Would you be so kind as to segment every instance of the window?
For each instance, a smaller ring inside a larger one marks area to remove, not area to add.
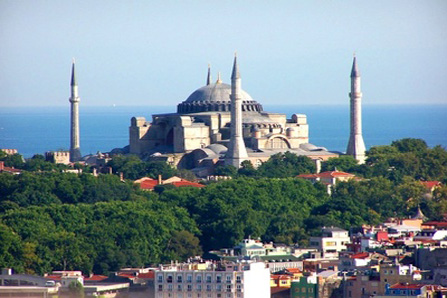
[[[206,291],[210,292],[212,290],[211,285],[207,285],[206,290]]]
[[[304,293],[306,292],[306,288],[301,288],[301,292]]]
[[[311,293],[313,293],[313,288],[308,288],[308,292]]]
[[[172,283],[173,282],[173,278],[172,275],[168,275],[167,277],[167,281],[168,283]]]
[[[219,284],[217,285],[216,286],[216,291],[220,292],[222,288],[223,287]]]
[[[221,283],[221,281],[222,277],[219,275],[216,276],[216,281],[217,283]]]
[[[227,285],[226,287],[226,291],[229,292],[231,292],[231,285]]]
[[[159,283],[163,282],[163,275],[158,275],[158,281]]]
[[[241,283],[241,276],[236,276],[236,281],[237,283]]]
[[[192,291],[192,286],[193,285],[189,284],[187,286],[187,291]]]
[[[242,285],[237,285],[237,292],[241,292],[242,291],[241,286]]]
[[[163,291],[163,285],[158,285],[158,291]]]
[[[179,284],[177,286],[177,291],[182,291],[182,286],[183,285]]]
[[[202,279],[201,275],[197,275],[196,277],[196,281],[197,283],[201,283]]]
[[[173,289],[173,288],[172,284],[169,284],[168,287],[168,291],[172,291]]]
[[[211,275],[207,275],[206,277],[206,281],[207,283],[211,283],[212,282],[212,278]]]
[[[199,283],[197,286],[197,290],[200,291],[202,290],[202,287]]]
[[[192,275],[188,274],[187,277],[187,282],[190,283],[192,282]]]
[[[178,283],[182,283],[182,275],[178,275],[177,277],[177,281]]]
[[[226,277],[226,281],[227,283],[231,283],[231,275],[227,275]]]

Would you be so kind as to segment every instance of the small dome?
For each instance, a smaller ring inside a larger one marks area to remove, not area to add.
[[[222,154],[226,152],[228,148],[223,145],[215,143],[216,144],[207,145],[209,146],[205,147],[211,150],[217,154]]]

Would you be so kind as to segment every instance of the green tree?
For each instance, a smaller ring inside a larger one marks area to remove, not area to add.
[[[168,242],[167,249],[169,253],[169,258],[165,258],[166,261],[174,260],[185,261],[190,257],[199,256],[203,253],[199,243],[199,239],[193,234],[185,230],[180,231],[173,231],[171,239]]]
[[[334,158],[330,158],[322,164],[322,171],[334,171],[336,168],[338,171],[353,172],[357,172],[358,164],[357,160],[352,156],[350,155],[341,155],[341,156]]]
[[[417,154],[419,153],[423,153],[426,149],[427,151],[428,147],[425,141],[421,139],[408,138],[404,138],[404,139],[393,141],[391,145],[392,146],[396,148],[401,152],[405,153],[406,152],[412,152]]]
[[[265,162],[258,168],[258,172],[260,176],[274,178],[278,178],[293,177],[300,174],[305,173],[314,173],[316,169],[314,162],[309,158],[305,156],[299,156],[293,153],[289,152],[279,153],[271,156],[269,160]]]

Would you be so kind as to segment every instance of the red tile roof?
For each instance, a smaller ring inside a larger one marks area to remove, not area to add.
[[[201,188],[206,186],[198,183],[192,182],[185,180],[183,180],[181,181],[170,183],[176,187],[194,187]]]
[[[350,256],[351,259],[365,259],[369,257],[369,253],[367,252],[363,252],[361,253],[357,253]]]
[[[447,221],[429,221],[424,223],[421,225],[425,227],[430,226],[434,226],[436,228],[446,228],[447,226]]]
[[[351,177],[355,177],[355,175],[349,173],[337,171],[328,171],[317,174],[301,174],[296,177],[301,178],[311,179],[317,178],[332,178]]]
[[[129,278],[130,279],[134,279],[138,277],[131,273],[118,273],[117,275],[121,277]]]
[[[155,275],[154,271],[150,271],[146,273],[141,273],[138,275],[138,279],[139,278],[154,279],[154,275]]]
[[[318,178],[317,174],[301,174],[296,177],[301,178],[309,178],[307,179],[312,178]]]
[[[186,180],[182,179],[180,180],[182,181],[176,181],[171,183],[161,184],[164,185],[172,185],[176,187],[195,187],[200,188],[204,187],[204,185]],[[158,180],[149,178],[145,178],[147,179],[140,179],[140,188],[146,190],[153,190],[155,186],[159,185]]]
[[[100,281],[104,280],[108,278],[108,276],[100,275],[94,275],[90,276],[84,277],[84,281]]]
[[[344,172],[336,171],[326,171],[328,172],[323,172],[317,175],[320,177],[323,178],[329,178],[346,177],[353,177],[356,175]]]
[[[44,277],[51,280],[60,281],[62,277],[62,275],[48,275],[44,276]]]
[[[441,186],[441,183],[438,181],[420,181],[420,183],[428,189],[431,189],[436,186]]]
[[[272,274],[271,277],[271,279],[276,280],[287,280],[291,279],[291,276],[287,275],[276,274]]]
[[[158,180],[148,178],[140,183],[140,188],[143,189],[149,190],[153,190],[156,185],[158,185]]]

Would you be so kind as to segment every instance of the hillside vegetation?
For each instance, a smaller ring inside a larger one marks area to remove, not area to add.
[[[123,182],[115,175],[70,174],[61,172],[64,167],[46,163],[39,156],[25,162],[17,156],[0,156],[0,160],[28,170],[20,175],[0,174],[0,267],[12,267],[18,272],[42,273],[54,270],[81,270],[88,273],[106,274],[125,266],[144,266],[172,260],[183,260],[208,250],[232,246],[245,237],[259,237],[264,241],[271,241],[307,245],[309,236],[318,233],[320,227],[332,225],[348,229],[365,223],[376,224],[391,216],[411,216],[419,206],[429,219],[441,219],[447,211],[447,189],[444,185],[429,196],[419,180],[438,180],[447,183],[447,151],[440,147],[428,148],[423,140],[403,139],[386,146],[373,147],[368,153],[366,165],[359,165],[349,156],[332,159],[324,164],[324,170],[338,169],[356,174],[364,180],[339,183],[331,195],[327,194],[326,187],[319,183],[315,184],[293,177],[297,174],[314,171],[312,162],[306,158],[294,156],[288,153],[277,155],[256,170],[246,163],[238,170],[230,167],[217,170],[233,176],[233,180],[211,183],[204,188],[162,188],[154,192],[142,191],[130,181]],[[112,165],[115,170],[124,172],[125,178],[159,172],[167,178],[178,172],[163,165],[146,163],[132,157],[118,157]]]

